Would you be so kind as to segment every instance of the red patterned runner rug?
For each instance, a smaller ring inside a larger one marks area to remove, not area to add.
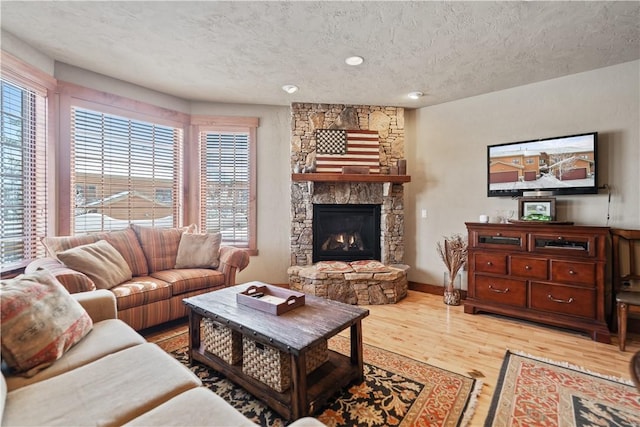
[[[603,376],[566,363],[561,363],[507,351],[486,421],[484,427],[533,426],[557,426],[561,427],[584,426],[640,426],[640,394],[630,381]]]
[[[423,363],[407,357],[365,344],[363,348],[365,367],[365,382],[339,391],[330,402],[313,415],[328,426],[466,426],[471,418],[482,383],[474,379]],[[255,398],[211,369],[197,363],[190,367],[203,381],[205,385],[213,390],[255,422],[263,426],[285,426],[286,422]],[[188,366],[186,326],[174,333],[150,339]],[[330,349],[349,355],[349,339],[337,335],[329,341]]]

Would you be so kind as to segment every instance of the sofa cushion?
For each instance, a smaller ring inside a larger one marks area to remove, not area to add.
[[[36,259],[27,265],[25,272],[28,273],[34,272],[39,269],[43,269],[48,271],[72,294],[90,291],[94,291],[96,288],[95,283],[88,276],[81,272],[72,269],[66,266],[56,258],[50,257]]]
[[[118,308],[119,311],[128,308],[142,306],[154,302],[171,298],[172,294],[171,285],[165,281],[149,276],[138,277],[111,288],[111,291],[115,294]]]
[[[101,239],[96,235],[80,235],[78,236],[59,236],[45,237],[41,240],[48,253],[52,257],[56,257],[58,253],[72,248],[78,246],[93,243]]]
[[[201,381],[190,371],[154,344],[147,343],[128,348],[44,381],[26,386],[8,393],[3,421],[3,425],[74,426],[115,426],[124,424],[185,391],[201,385]]]
[[[109,289],[132,278],[132,272],[124,258],[111,244],[104,240],[100,240],[94,243],[78,246],[59,253],[58,257],[66,266],[84,273],[90,277],[99,289]]]
[[[177,295],[192,291],[225,285],[225,278],[224,274],[216,270],[206,269],[173,269],[152,273],[151,276],[155,278],[171,284],[173,295]]]
[[[221,397],[204,387],[199,387],[187,391],[177,396],[126,424],[126,426],[176,426],[232,426],[236,427],[249,426],[257,426]]]
[[[181,237],[184,232],[194,233],[196,229],[195,224],[188,227],[172,228],[148,227],[132,224],[131,226],[135,232],[145,255],[150,273],[175,268],[177,253]]]
[[[146,343],[145,339],[122,321],[115,319],[110,319],[93,324],[93,330],[79,342],[71,348],[55,363],[47,368],[40,371],[32,377],[28,378],[21,376],[8,376],[6,380],[9,391],[62,374],[78,367],[85,365],[105,356],[127,348]]]
[[[3,281],[0,286],[0,302],[1,308],[0,329],[2,358],[13,371],[30,377],[50,365],[58,359],[70,348],[84,337],[92,329],[92,320],[84,309],[49,272],[41,270],[33,273],[21,275],[16,278]]]
[[[178,269],[201,268],[209,268],[216,269],[219,265],[221,234],[219,233],[197,234],[183,233],[178,249],[175,268]]]
[[[107,241],[120,253],[127,263],[132,273],[132,276],[145,276],[149,273],[146,258],[136,234],[132,228],[126,228],[128,229],[101,233],[98,234],[99,237]]]

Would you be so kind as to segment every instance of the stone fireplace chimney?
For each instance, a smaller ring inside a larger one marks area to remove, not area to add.
[[[310,181],[291,181],[291,266],[303,266],[313,264],[313,204],[337,204],[352,205],[356,204],[380,205],[380,260],[386,264],[402,264],[404,256],[404,212],[403,185],[392,180],[376,182],[350,182],[342,180],[334,182]],[[291,171],[308,168],[314,164],[316,150],[315,129],[371,130],[378,132],[380,147],[380,175],[388,175],[391,167],[397,166],[397,161],[404,157],[404,109],[399,107],[357,106],[299,103],[293,103],[291,109]]]

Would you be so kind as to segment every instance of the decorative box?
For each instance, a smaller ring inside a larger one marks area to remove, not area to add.
[[[248,375],[260,381],[279,392],[285,391],[290,387],[291,381],[291,360],[290,355],[273,347],[255,341],[243,335],[243,372]],[[316,369],[328,360],[327,340],[323,340],[306,353],[306,370],[307,374]]]
[[[209,318],[204,318],[202,322],[203,324],[203,334],[204,350],[218,357],[227,363],[233,365],[238,363],[243,359],[242,336],[239,332],[234,331],[227,327]]]

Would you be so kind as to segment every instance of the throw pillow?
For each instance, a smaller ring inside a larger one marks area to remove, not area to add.
[[[347,263],[340,261],[322,261],[315,264],[315,267],[317,271],[329,273],[349,273],[354,271]]]
[[[126,261],[122,256],[111,244],[104,240],[100,240],[94,243],[80,246],[58,253],[58,257],[67,267],[84,273],[92,279],[98,289],[109,289],[132,278],[132,273]]]
[[[82,235],[78,236],[63,236],[43,237],[41,241],[48,253],[52,257],[56,257],[58,253],[69,249],[75,247],[82,245],[93,243],[99,240],[98,235]]]
[[[192,225],[188,227],[172,228],[148,227],[132,224],[131,226],[135,232],[141,245],[148,264],[149,273],[171,269],[175,268],[178,248],[183,233],[192,233],[196,232],[196,226]]]
[[[106,232],[97,234],[100,238],[110,243],[124,258],[131,270],[133,276],[147,276],[149,272],[146,258],[136,235],[133,229],[129,227],[123,230]]]
[[[86,275],[80,271],[74,270],[66,266],[58,259],[50,257],[34,259],[25,269],[25,273],[31,273],[41,269],[50,272],[71,294],[75,293],[91,291],[96,289],[94,282]]]
[[[32,376],[53,363],[92,329],[92,320],[84,309],[49,272],[42,270],[0,282],[0,330],[2,358],[12,370],[25,376]]]
[[[178,248],[175,269],[194,268],[211,268],[216,269],[219,265],[219,258],[221,239],[221,233],[195,234],[183,233]]]
[[[378,273],[389,272],[391,271],[387,266],[380,262],[375,260],[361,260],[359,261],[354,261],[349,263],[355,272],[360,273]]]

